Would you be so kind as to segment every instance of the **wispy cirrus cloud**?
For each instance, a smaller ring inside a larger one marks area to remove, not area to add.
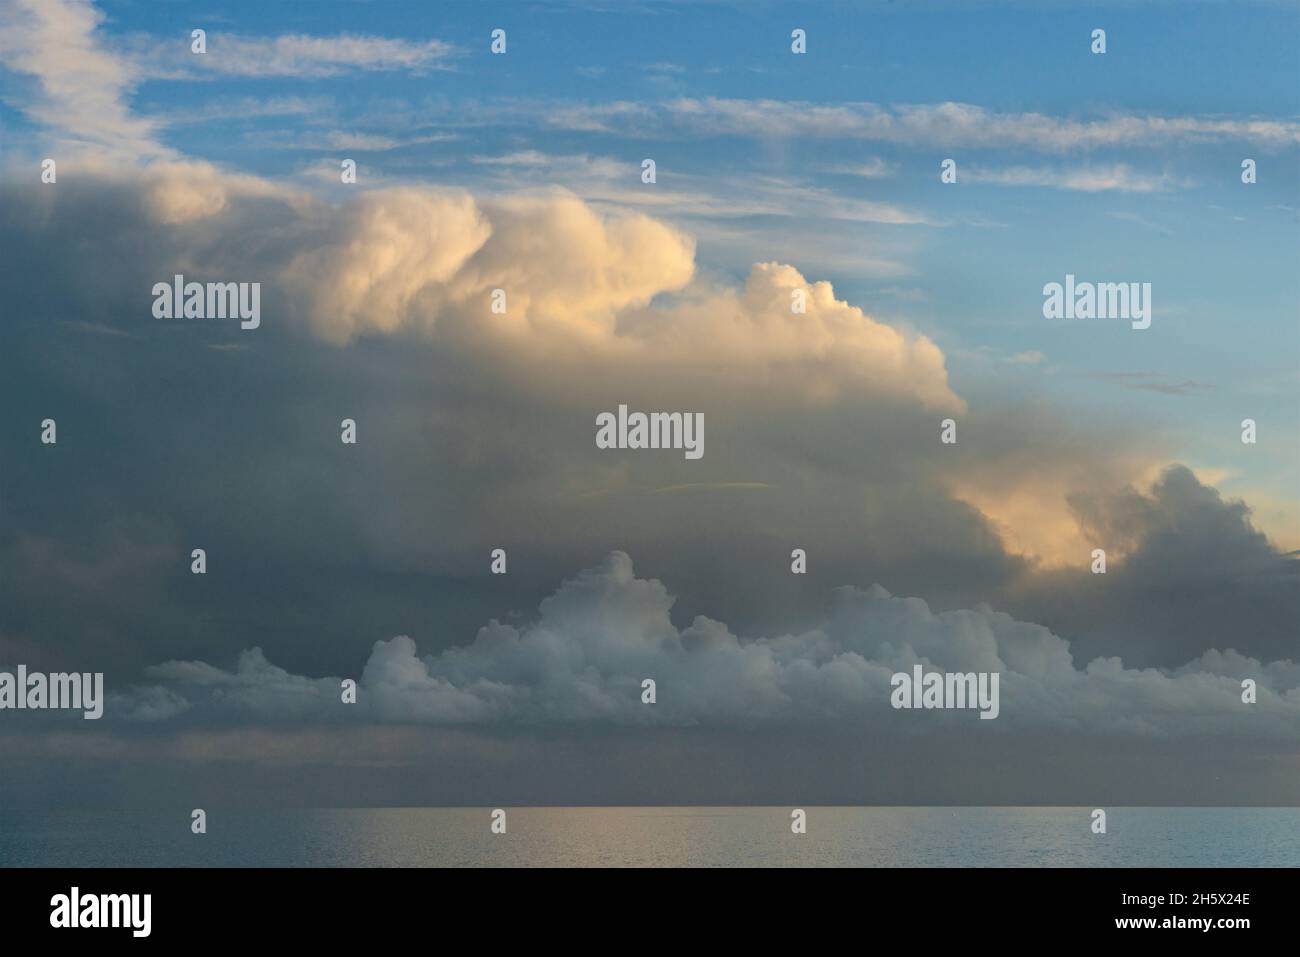
[[[716,131],[761,135],[844,136],[914,144],[928,143],[1001,148],[1016,146],[1051,152],[1123,146],[1151,146],[1173,141],[1205,141],[1244,140],[1277,147],[1300,143],[1300,124],[1292,120],[1250,119],[1191,116],[1159,116],[1115,113],[1093,119],[1060,118],[1037,112],[1007,113],[959,102],[932,104],[883,106],[869,102],[829,105],[792,101],[683,98],[666,104],[666,111],[682,121],[704,123]]]
[[[417,74],[450,68],[457,49],[451,44],[438,39],[408,40],[361,34],[341,34],[330,36],[287,34],[270,37],[253,37],[213,31],[206,35],[206,53],[192,53],[188,38],[161,40],[155,37],[136,37],[130,42],[134,60],[145,75],[179,79],[198,79],[214,76],[250,78],[294,78],[317,79],[359,72],[382,72],[403,71]]]
[[[649,119],[655,116],[657,110],[652,105],[626,101],[617,101],[603,104],[563,103],[554,104],[544,115],[544,125],[567,130],[593,132],[623,132],[632,121]]]
[[[495,181],[512,189],[560,184],[588,200],[667,211],[692,218],[709,217],[724,219],[752,216],[802,217],[887,225],[938,225],[924,214],[895,203],[848,196],[789,177],[753,175],[736,184],[693,173],[674,172],[651,189],[639,188],[640,167],[636,162],[609,156],[548,154],[535,150],[525,150],[494,156],[472,156],[471,162],[492,171]]]
[[[1197,380],[1173,378],[1156,372],[1091,372],[1088,377],[1096,380],[1108,382],[1122,388],[1138,391],[1152,392],[1167,395],[1182,396],[1201,395],[1214,392],[1216,388],[1213,384]]]
[[[255,38],[210,31],[205,54],[192,53],[188,36],[168,41],[140,35],[116,42],[102,34],[105,15],[86,0],[7,0],[0,4],[0,66],[35,83],[9,102],[37,123],[57,132],[55,144],[66,155],[92,156],[101,162],[176,159],[180,154],[160,142],[159,131],[165,127],[219,119],[306,115],[321,112],[323,101],[290,96],[220,101],[209,106],[148,118],[134,112],[128,101],[139,84],[152,79],[199,79],[210,76],[254,78],[321,78],[366,71],[404,71],[416,73],[449,68],[455,49],[439,39],[416,41],[355,34],[328,36],[288,35]],[[293,144],[310,149],[391,149],[409,140],[334,132]]]
[[[180,126],[230,120],[245,122],[251,119],[322,115],[332,108],[332,100],[322,97],[276,96],[275,97],[225,97],[153,117],[159,122],[168,126]]]
[[[454,133],[428,133],[410,136],[397,136],[371,132],[340,130],[298,132],[297,131],[251,131],[244,134],[244,142],[261,149],[292,149],[308,151],[326,151],[347,150],[359,152],[386,152],[403,147],[458,140],[460,136]]]
[[[888,177],[896,171],[895,165],[888,162],[879,157],[872,157],[861,162],[849,165],[842,165],[829,168],[827,172],[838,174],[854,176],[867,179],[876,179]]]
[[[1130,166],[1122,163],[1069,169],[1018,166],[999,169],[967,168],[962,170],[962,181],[1012,187],[1040,187],[1083,192],[1161,192],[1189,185],[1187,181],[1178,179],[1167,173],[1153,174],[1136,171]]]
[[[664,134],[680,128],[697,134],[751,136],[762,138],[845,138],[913,145],[939,145],[997,149],[1018,148],[1050,153],[1124,147],[1152,147],[1175,142],[1248,142],[1272,149],[1300,144],[1300,124],[1291,119],[1250,118],[1188,115],[1174,116],[1112,112],[1093,117],[1061,117],[1038,112],[1002,112],[969,103],[902,104],[884,105],[871,102],[821,103],[793,100],[683,97],[659,103],[563,104],[547,114],[547,125],[573,130]]]

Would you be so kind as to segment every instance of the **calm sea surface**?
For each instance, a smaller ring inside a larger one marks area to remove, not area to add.
[[[0,812],[0,866],[220,866],[922,866],[1300,866],[1300,809],[1108,808],[1108,834],[1090,832],[1090,808],[902,808],[808,807],[807,834],[796,836],[790,832],[790,807],[507,808],[507,834],[490,834],[490,808],[341,809],[254,811],[209,810],[207,835],[191,835],[188,812]]]

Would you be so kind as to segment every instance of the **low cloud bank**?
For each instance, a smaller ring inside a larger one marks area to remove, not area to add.
[[[889,705],[891,675],[920,663],[926,671],[997,672],[1001,675],[1001,720],[979,724],[1032,732],[1047,729],[1141,736],[1233,735],[1292,739],[1300,725],[1300,664],[1290,661],[1260,662],[1228,650],[1211,650],[1178,669],[1130,669],[1114,656],[1077,666],[1066,641],[1038,625],[984,607],[935,613],[920,599],[894,597],[880,587],[837,589],[826,621],[808,632],[748,640],[735,636],[724,623],[701,616],[682,629],[671,622],[672,597],[659,581],[637,578],[629,555],[612,551],[601,564],[577,574],[541,603],[536,620],[519,628],[492,620],[470,644],[424,657],[406,635],[378,641],[359,676],[356,704],[342,703],[339,677],[312,678],[292,674],[270,663],[258,648],[245,652],[230,671],[201,661],[173,661],[148,669],[156,683],[110,699],[109,713],[143,721],[179,717],[253,721],[346,720],[443,725],[746,726],[776,723],[855,722],[910,732],[944,728],[976,718],[970,711],[895,712]],[[1242,679],[1257,682],[1257,703],[1242,702]],[[656,681],[656,703],[642,703],[642,680]]]

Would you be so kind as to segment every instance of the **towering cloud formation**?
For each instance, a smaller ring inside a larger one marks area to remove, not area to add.
[[[345,343],[359,334],[388,332],[407,326],[432,329],[443,314],[454,310],[488,326],[498,314],[503,325],[529,323],[592,335],[609,334],[616,311],[685,285],[693,275],[693,241],[674,230],[642,215],[600,217],[570,193],[513,197],[483,207],[467,194],[404,187],[367,193],[332,217],[327,235],[338,239],[297,254],[284,273],[294,296],[306,303],[305,317],[315,331],[330,341]],[[495,288],[505,292],[505,313],[492,313],[489,298]]]
[[[192,278],[262,281],[262,326],[234,346],[266,355],[248,373],[334,383],[320,392],[390,397],[363,418],[364,442],[382,450],[362,471],[337,471],[284,499],[275,492],[227,504],[251,548],[293,549],[294,537],[262,537],[313,496],[312,523],[377,568],[462,576],[477,566],[481,529],[507,530],[515,547],[540,559],[520,566],[534,595],[549,583],[543,574],[589,563],[594,549],[629,548],[669,581],[689,609],[721,615],[742,631],[806,627],[816,609],[813,590],[795,588],[778,558],[797,543],[813,549],[811,578],[820,587],[877,581],[950,607],[996,597],[1096,654],[1173,667],[1215,646],[1247,616],[1257,625],[1233,638],[1240,651],[1269,658],[1288,657],[1287,617],[1296,604],[1295,569],[1250,524],[1244,505],[1223,502],[1185,470],[1164,483],[1149,506],[1122,488],[1160,462],[1148,439],[1122,423],[1061,432],[1051,407],[972,409],[950,387],[943,353],[931,340],[877,320],[787,264],[759,263],[740,285],[694,274],[692,241],[677,229],[643,216],[597,212],[570,194],[556,191],[487,198],[424,186],[375,190],[337,206],[283,185],[197,163],[159,163],[127,176],[77,175],[54,190],[7,189],[0,209],[10,270],[0,290],[14,305],[6,330],[19,350],[25,327],[76,314],[83,329],[116,334],[86,345],[136,344],[97,365],[97,375],[130,378],[132,365],[205,367],[192,353],[199,333],[183,336],[149,314],[148,289],[179,271]],[[679,408],[706,414],[713,452],[684,476],[679,459],[599,457],[592,441],[594,415],[621,403],[640,408]],[[277,394],[273,402],[251,393],[239,418],[224,408],[203,427],[216,450],[221,429],[270,415],[290,449],[237,437],[243,460],[219,454],[212,474],[280,474],[321,425],[318,401]],[[150,404],[152,422],[163,434],[192,435],[205,393],[186,391],[184,400]],[[1095,580],[1080,565],[1095,542],[1109,548],[1115,573]],[[963,441],[946,449],[937,442],[939,419],[961,416]],[[1196,615],[1134,613],[1161,596]],[[159,474],[143,460],[135,484],[155,489]],[[74,264],[60,252],[74,234],[84,256]],[[44,369],[42,388],[58,384],[67,364]],[[1146,560],[1148,553],[1178,539],[1172,555]],[[172,515],[215,505],[176,501]],[[1033,565],[1036,553],[1057,562],[1060,573]],[[354,352],[384,357],[378,365],[342,357]],[[505,312],[491,310],[494,289],[506,293]]]
[[[5,223],[33,254],[82,221],[94,246],[94,271],[62,277],[72,288],[100,284],[106,275],[160,278],[180,271],[201,281],[207,275],[263,281],[268,326],[283,331],[286,319],[327,342],[342,346],[362,336],[422,332],[524,363],[533,360],[585,367],[586,376],[617,365],[620,382],[711,379],[727,386],[750,387],[759,378],[816,406],[846,395],[893,397],[930,409],[959,413],[965,406],[948,385],[943,354],[931,340],[882,324],[836,296],[829,282],[811,282],[790,265],[756,264],[742,289],[694,278],[694,240],[672,227],[640,214],[599,213],[570,193],[556,190],[479,200],[464,192],[421,187],[375,189],[337,207],[258,177],[225,173],[206,163],[159,163],[125,176],[84,175],[52,195],[12,190]],[[126,305],[113,318],[122,329],[147,333],[141,314]],[[101,215],[113,217],[112,235],[96,222]],[[167,244],[151,243],[150,235],[166,229]],[[501,290],[503,309],[492,309],[496,290]]]

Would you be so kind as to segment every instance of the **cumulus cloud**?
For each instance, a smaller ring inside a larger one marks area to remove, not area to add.
[[[1300,647],[1300,558],[1280,552],[1251,521],[1251,509],[1241,500],[1226,500],[1217,489],[1203,483],[1186,466],[1170,466],[1146,489],[1131,486],[1071,494],[1068,499],[1084,540],[1108,551],[1108,573],[1092,576],[1082,560],[1069,569],[1049,569],[1024,581],[1016,598],[1019,609],[1071,636],[1076,646],[1095,654],[1118,653],[1139,664],[1177,664],[1211,648],[1230,646],[1259,657],[1293,658]]]
[[[837,589],[829,616],[814,630],[768,638],[744,639],[723,623],[700,615],[681,629],[670,618],[674,600],[660,581],[637,578],[629,555],[615,551],[598,565],[580,572],[541,603],[536,619],[522,628],[492,620],[469,644],[422,657],[409,636],[377,641],[360,675],[357,704],[341,704],[339,677],[308,679],[272,665],[258,649],[243,653],[232,671],[198,661],[166,663],[148,670],[156,683],[110,701],[112,712],[130,718],[164,718],[185,708],[210,719],[368,721],[437,724],[749,726],[770,723],[859,723],[909,732],[947,728],[970,713],[901,714],[888,706],[892,675],[921,663],[926,671],[997,672],[1001,675],[1000,729],[1031,733],[1053,728],[1102,734],[1179,737],[1189,735],[1291,737],[1300,719],[1300,665],[1290,660],[1264,663],[1231,651],[1212,650],[1174,670],[1126,668],[1118,657],[1098,658],[1080,668],[1066,641],[1040,625],[1022,621],[987,607],[934,612],[922,599],[894,597],[881,587]],[[1259,701],[1251,706],[1241,701],[1242,678],[1257,681]],[[643,704],[640,696],[645,677],[657,684],[657,703]]]
[[[394,400],[376,406],[354,397],[346,411],[365,420],[366,441],[389,451],[358,469],[321,475],[293,451],[236,438],[244,458],[212,461],[213,475],[280,474],[292,458],[313,476],[310,484],[229,505],[255,542],[311,497],[322,537],[344,542],[377,567],[463,576],[482,546],[474,529],[507,529],[516,549],[535,557],[529,588],[542,589],[543,556],[576,568],[612,546],[636,552],[697,611],[712,610],[739,628],[803,627],[813,602],[762,559],[801,543],[817,549],[810,577],[825,589],[841,581],[878,582],[950,607],[996,599],[1088,651],[1146,665],[1175,666],[1233,636],[1239,650],[1263,657],[1294,657],[1285,623],[1300,593],[1272,545],[1244,525],[1245,511],[1191,492],[1154,509],[1119,501],[1099,512],[1087,493],[1119,488],[1171,458],[1163,439],[1126,423],[1061,426],[1060,413],[1039,401],[968,407],[949,382],[944,352],[927,337],[879,320],[788,264],[761,261],[740,284],[696,273],[690,236],[650,217],[603,212],[562,191],[486,197],[426,186],[370,190],[338,206],[280,184],[195,163],[158,163],[125,177],[79,177],[55,190],[6,189],[0,209],[14,277],[43,274],[43,284],[11,282],[12,329],[45,316],[79,315],[96,328],[132,334],[98,339],[149,345],[98,363],[72,387],[77,395],[120,404],[130,363],[150,369],[193,340],[149,315],[147,290],[173,275],[263,282],[263,325],[257,336],[228,343],[229,330],[201,323],[188,328],[214,348],[251,345],[333,394],[353,387]],[[593,448],[594,415],[622,402],[634,408],[700,410],[707,416],[709,453],[686,472],[680,456],[626,457]],[[187,389],[170,425],[154,404],[153,421],[183,437],[194,433],[196,414],[217,431],[228,415]],[[321,429],[318,403],[289,404],[276,428],[310,437]],[[980,438],[942,449],[935,440],[939,417],[961,413],[963,434]],[[1116,563],[1103,582],[1085,573],[1088,553],[1101,542]],[[380,362],[333,359],[311,341],[353,345]],[[1158,562],[1138,558],[1180,529],[1187,541]],[[1209,554],[1217,587],[1180,555]],[[134,481],[172,500],[143,461]],[[57,254],[73,237],[83,255],[73,270]],[[1169,617],[1142,612],[1155,596],[1172,596]],[[494,287],[509,295],[505,316],[489,309]],[[273,414],[251,394],[245,416]],[[727,542],[735,554],[722,561],[709,542]],[[793,292],[808,295],[804,314],[791,309]],[[279,533],[257,547],[285,549]],[[1237,636],[1242,620],[1260,624]]]
[[[881,321],[787,264],[760,262],[741,283],[695,273],[691,237],[654,219],[600,211],[561,191],[484,198],[430,187],[359,192],[340,206],[268,181],[236,177],[196,164],[172,164],[116,177],[78,176],[53,191],[5,187],[0,217],[9,252],[12,341],[52,316],[72,315],[140,338],[99,336],[139,346],[88,365],[37,362],[32,377],[117,411],[106,420],[105,438],[137,419],[130,381],[151,381],[150,421],[187,453],[183,470],[203,461],[211,483],[163,486],[167,467],[146,456],[124,464],[114,495],[142,510],[166,506],[192,526],[197,508],[249,547],[255,539],[296,566],[347,540],[351,561],[431,575],[462,574],[477,551],[476,529],[508,527],[515,550],[576,567],[593,560],[592,546],[633,549],[652,563],[673,553],[684,576],[733,622],[755,601],[721,566],[679,543],[703,527],[751,555],[795,534],[819,541],[825,570],[838,560],[855,580],[880,579],[854,563],[890,561],[892,586],[918,581],[933,553],[986,577],[1000,568],[972,510],[948,501],[930,479],[937,415],[965,407],[948,382],[943,353],[929,338]],[[687,471],[681,455],[629,458],[594,448],[595,414],[624,402],[635,408],[702,411],[710,451]],[[263,323],[255,336],[210,322],[170,323],[151,317],[148,290],[178,272],[193,280],[261,281]],[[357,469],[320,469],[302,444],[320,435],[325,394],[363,424],[366,448],[389,449]],[[194,346],[246,346],[253,361],[211,369]],[[254,377],[234,401],[190,382],[217,381],[233,372]],[[226,500],[243,475],[278,476],[255,495]],[[286,515],[310,513],[311,534],[285,529]],[[499,286],[509,294],[506,315],[491,313],[490,291]],[[158,380],[157,371],[180,362],[192,377]],[[543,561],[517,577],[541,590]],[[306,391],[280,394],[285,375],[311,385]],[[253,419],[283,436],[285,444],[265,442]],[[75,264],[58,254],[74,237],[81,255]],[[806,312],[792,311],[792,292],[807,292]],[[848,539],[878,543],[865,552]]]
[[[199,162],[162,162],[153,164],[144,180],[142,200],[145,211],[153,222],[167,226],[186,224],[207,220],[224,212],[234,197],[271,197],[277,192],[271,184],[257,177],[223,172],[211,164]]]
[[[87,204],[114,206],[115,230],[95,239],[97,268],[119,276],[143,272],[156,280],[176,272],[262,280],[264,302],[280,303],[297,328],[340,346],[361,337],[409,331],[435,334],[450,326],[454,341],[587,367],[621,363],[621,381],[657,380],[668,366],[681,378],[707,367],[716,378],[752,381],[754,375],[789,377],[786,387],[818,401],[848,394],[900,396],[927,408],[961,411],[965,406],[948,385],[944,354],[932,340],[882,323],[836,296],[830,282],[809,280],[788,264],[757,263],[741,288],[695,277],[694,239],[671,225],[638,213],[600,212],[566,190],[533,191],[481,199],[463,191],[424,187],[381,187],[336,206],[258,177],[227,173],[205,162],[164,162],[117,177],[92,176],[53,197],[16,192],[8,220],[38,243],[88,214]],[[157,225],[170,228],[167,247],[147,249],[147,233]],[[493,313],[491,296],[498,288],[506,294],[506,313]],[[807,298],[803,313],[791,308],[796,294]]]
[[[930,339],[896,330],[837,297],[828,281],[810,282],[791,266],[771,262],[755,265],[742,290],[704,281],[694,284],[694,242],[687,234],[645,215],[599,212],[568,192],[553,190],[478,200],[465,192],[405,187],[374,190],[341,207],[319,207],[301,219],[304,239],[279,271],[286,300],[304,326],[328,341],[343,344],[363,335],[410,329],[432,331],[449,316],[467,338],[531,336],[531,347],[539,352],[561,351],[579,342],[622,360],[632,359],[661,369],[666,362],[690,369],[726,355],[731,373],[744,377],[759,369],[797,373],[798,387],[826,397],[845,389],[913,397],[928,407],[960,411],[965,406],[948,386],[943,353]],[[209,177],[202,175],[184,193],[169,185],[170,212],[218,206],[218,195]],[[506,293],[506,314],[492,313],[491,296],[498,288]],[[651,306],[651,300],[666,293],[682,293],[675,302]],[[795,292],[807,297],[803,313],[791,309]]]
[[[633,338],[641,338],[670,351],[671,359],[687,368],[703,366],[716,355],[727,355],[742,374],[753,367],[788,376],[788,388],[821,403],[847,393],[904,396],[927,408],[963,411],[966,404],[949,388],[943,352],[926,336],[910,334],[870,317],[860,308],[837,298],[829,281],[809,281],[794,267],[773,261],[754,265],[742,289],[705,289],[696,297],[664,310],[647,310],[628,316],[620,326]],[[806,311],[800,314],[791,309],[797,293],[802,296]]]
[[[466,278],[474,285],[516,290],[523,296],[523,312],[530,317],[586,324],[592,321],[606,331],[612,330],[614,313],[628,306],[647,303],[657,293],[679,289],[689,281],[694,271],[694,241],[687,235],[647,216],[617,215],[601,219],[583,201],[562,192],[547,195],[510,197],[492,204],[490,212],[497,235],[468,266]]]
[[[599,215],[575,196],[563,192],[505,197],[481,204],[466,193],[445,193],[425,188],[376,190],[339,211],[329,231],[338,241],[298,253],[283,273],[292,293],[308,305],[304,317],[314,330],[330,341],[345,342],[361,334],[383,332],[409,326],[432,329],[446,312],[472,313],[477,327],[506,331],[529,323],[586,335],[611,335],[616,312],[628,306],[647,303],[655,294],[683,287],[693,275],[694,241],[671,227],[641,215]],[[493,313],[490,296],[498,288],[506,294],[506,312]]]
[[[429,299],[440,292],[491,235],[491,228],[469,195],[435,194],[413,189],[397,189],[364,196],[339,216],[338,243],[298,252],[284,270],[287,282],[294,288],[293,297],[304,304],[306,321],[326,338],[344,343],[363,331],[383,332],[408,324],[421,296],[426,293],[422,318],[431,326],[439,307]]]

